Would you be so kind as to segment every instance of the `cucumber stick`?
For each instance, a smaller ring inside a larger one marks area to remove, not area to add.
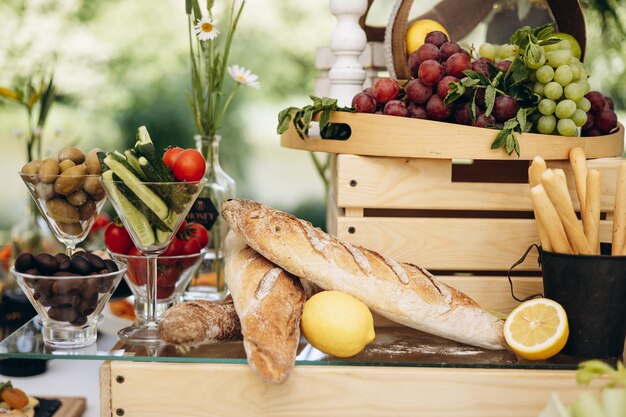
[[[132,230],[133,234],[141,243],[145,247],[153,245],[157,243],[156,237],[151,225],[147,218],[121,193],[113,183],[113,171],[109,170],[102,174],[102,178],[105,183],[110,183],[107,187],[108,193],[110,197],[122,211],[127,224]]]
[[[141,168],[136,153],[131,149],[124,151],[124,154],[129,165],[132,167],[142,180],[146,181],[150,181],[150,180],[146,178],[145,174]]]
[[[104,162],[124,183],[133,193],[161,219],[166,219],[169,215],[169,209],[164,201],[151,189],[141,182],[141,180],[121,163],[115,159],[109,154],[104,160]]]
[[[113,178],[117,183],[117,188],[139,211],[141,213],[146,217],[152,226],[158,230],[162,230],[170,233],[173,229],[167,223],[172,223],[169,216],[165,219],[159,218],[152,210],[149,206],[148,206],[124,183],[120,179],[117,175],[113,174]]]
[[[159,178],[158,182],[174,182],[175,180],[169,168],[165,165],[160,156],[158,156],[153,143],[145,126],[138,127],[138,129],[136,137],[137,139],[134,149],[138,156],[145,157],[149,162],[154,171],[156,172]]]

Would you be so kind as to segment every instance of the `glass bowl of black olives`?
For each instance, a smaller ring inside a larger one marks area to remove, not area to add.
[[[46,253],[33,254],[25,252],[17,257],[11,272],[39,315],[43,325],[43,337],[46,344],[58,348],[75,348],[87,346],[95,342],[97,335],[97,324],[103,309],[127,270],[126,266],[122,263],[100,257],[92,253],[76,252],[71,257],[61,253],[54,255]]]

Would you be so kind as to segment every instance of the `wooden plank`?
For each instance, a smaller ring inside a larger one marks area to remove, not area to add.
[[[528,184],[456,182],[452,182],[452,161],[440,159],[371,157],[352,155],[338,155],[336,188],[337,192],[337,204],[343,208],[355,207],[376,208],[455,210],[532,211]],[[589,168],[598,169],[602,172],[601,195],[601,210],[605,212],[613,211],[617,168],[624,159],[614,158],[604,158],[588,161]],[[549,166],[564,169],[575,208],[580,209],[576,194],[574,176],[569,162],[561,161],[551,161]]]
[[[136,417],[168,417],[174,415],[193,417],[253,416],[260,417],[323,417],[327,416],[362,417],[401,416],[422,417],[535,417],[547,403],[552,392],[556,392],[566,404],[573,402],[579,393],[590,389],[577,385],[574,371],[547,370],[477,369],[442,369],[406,367],[300,366],[296,366],[287,382],[282,385],[273,385],[263,382],[245,364],[212,364],[148,363],[119,361],[110,363],[113,374],[125,376],[122,384],[114,383],[111,389],[113,409],[124,410],[124,415]],[[598,382],[591,386],[597,392]]]
[[[624,128],[619,124],[619,130],[612,134],[596,137],[578,138],[525,133],[519,136],[521,156],[509,156],[503,148],[492,150],[490,147],[498,132],[497,130],[452,124],[446,124],[435,121],[359,113],[334,112],[331,118],[331,122],[348,124],[351,129],[351,138],[343,140],[300,139],[292,125],[281,137],[281,145],[288,148],[344,154],[401,157],[445,159],[463,158],[487,160],[532,160],[537,154],[548,160],[567,160],[570,148],[579,147],[584,149],[588,158],[616,157],[624,152]]]
[[[101,366],[99,371],[100,391],[100,417],[112,417],[113,415],[111,404],[111,362],[105,361]]]
[[[480,270],[489,271],[506,271],[524,252],[533,243],[538,242],[534,219],[490,219],[442,218],[339,217],[337,223],[337,236],[341,239],[382,253],[399,261],[411,262],[428,269],[470,271]],[[532,252],[516,270],[523,271],[538,271],[537,254]],[[601,221],[600,239],[610,242],[612,222],[608,221]]]

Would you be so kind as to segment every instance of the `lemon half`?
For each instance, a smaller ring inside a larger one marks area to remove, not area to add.
[[[302,332],[306,339],[317,349],[332,356],[341,357],[351,357],[362,351],[365,346],[375,339],[375,334],[372,314],[366,305],[356,298],[348,294],[338,291],[324,291],[314,295],[305,303],[301,321]]]
[[[541,298],[524,302],[511,312],[504,325],[504,336],[510,348],[517,354],[525,359],[538,360],[546,359],[555,355],[562,350],[566,343],[569,335],[569,330],[566,312],[560,304],[550,299]]]

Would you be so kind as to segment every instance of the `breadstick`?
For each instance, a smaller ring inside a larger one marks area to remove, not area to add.
[[[556,173],[552,170],[546,170],[542,175],[542,183],[561,220],[570,244],[575,254],[594,254],[587,240],[582,227],[574,211],[567,185],[565,181]]]
[[[612,243],[612,255],[622,255],[624,250],[624,243],[626,239],[626,161],[620,164],[618,172],[614,211],[613,216]]]
[[[586,156],[583,149],[579,147],[575,147],[570,150],[569,157],[572,168],[574,173],[576,190],[580,206],[581,217],[583,217],[586,209],[586,188],[588,171],[587,168]]]
[[[592,169],[586,173],[586,181],[585,210],[582,214],[584,233],[589,244],[596,254],[600,254],[599,228],[600,222],[600,183],[601,176],[600,171]]]
[[[547,168],[545,161],[540,156],[536,156],[529,167],[528,171],[529,183],[531,188],[541,183],[541,175]],[[549,236],[543,224],[537,215],[536,209],[534,210],[534,214],[536,225],[542,248],[548,251],[552,251],[552,247],[549,238]]]
[[[555,252],[571,254],[573,252],[566,235],[565,231],[558,214],[555,208],[551,202],[542,184],[531,188],[531,198],[538,217],[546,228],[552,247]]]

